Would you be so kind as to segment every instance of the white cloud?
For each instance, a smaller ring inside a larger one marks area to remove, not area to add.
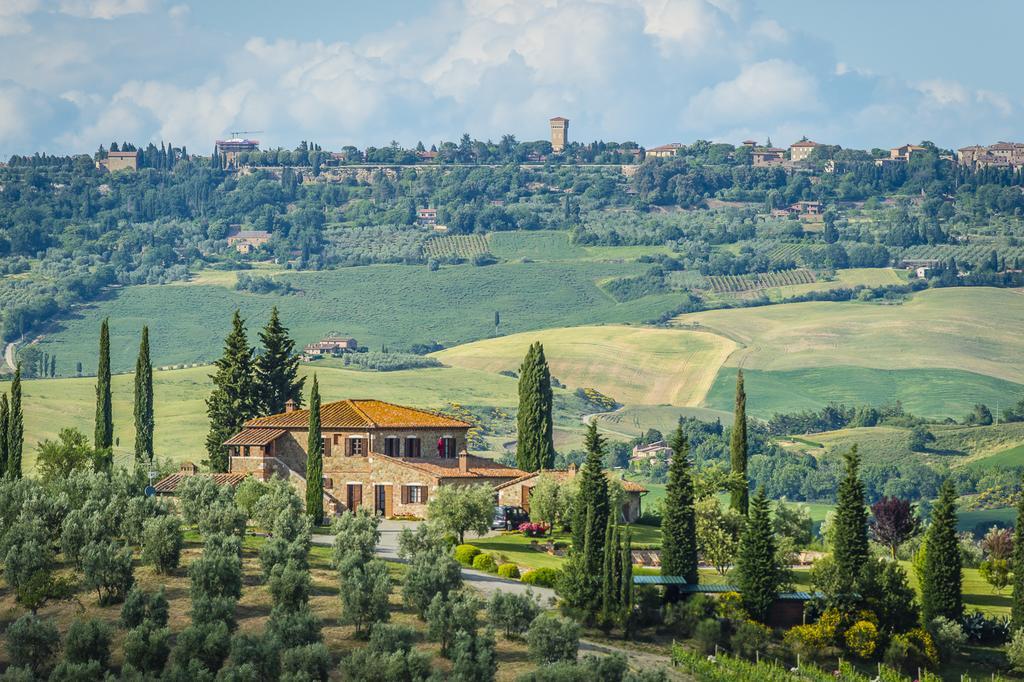
[[[800,66],[783,60],[773,59],[744,67],[735,78],[701,90],[691,99],[684,118],[704,124],[711,123],[733,125],[744,122],[754,123],[758,120],[769,120],[780,115],[817,111],[821,106],[814,77]]]
[[[916,84],[915,88],[938,106],[962,105],[971,100],[969,91],[961,84],[954,81],[942,79],[931,79]]]
[[[61,12],[73,16],[83,18],[111,20],[126,15],[132,14],[147,13],[153,10],[156,4],[155,0],[61,0],[59,8]]]
[[[38,10],[40,6],[39,0],[5,0],[0,3],[0,36],[7,36],[28,33],[31,29],[31,25],[27,19],[28,15]]]

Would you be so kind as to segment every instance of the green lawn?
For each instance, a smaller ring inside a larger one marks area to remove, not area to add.
[[[1024,392],[1024,385],[968,371],[953,369],[879,369],[846,365],[786,370],[743,369],[748,397],[748,414],[766,419],[776,413],[818,409],[831,402],[859,405],[864,404],[880,405],[900,401],[908,412],[919,416],[939,418],[950,416],[959,418],[968,413],[975,403],[984,403],[991,406],[1016,401]],[[724,367],[718,374],[705,401],[707,407],[724,411],[730,409],[734,401],[736,368]]]
[[[500,334],[573,325],[639,321],[655,318],[679,304],[682,294],[661,294],[618,304],[595,284],[604,279],[640,274],[648,267],[642,263],[573,261],[553,263],[505,263],[484,267],[465,265],[443,267],[433,272],[424,266],[367,266],[317,272],[295,272],[279,276],[298,290],[289,296],[242,292],[217,284],[133,286],[115,290],[108,298],[84,307],[41,342],[41,350],[57,355],[59,374],[72,376],[79,361],[87,373],[95,371],[99,319],[110,317],[112,365],[116,372],[134,368],[140,327],[149,324],[154,364],[161,365],[213,361],[220,353],[232,310],[239,308],[248,322],[252,339],[268,318],[271,306],[280,306],[282,318],[300,345],[318,339],[332,330],[351,335],[370,348],[379,349],[382,344],[397,350],[414,343],[437,342],[449,346],[493,336],[495,310],[501,314]]]
[[[509,533],[493,537],[474,539],[467,539],[467,543],[475,546],[486,552],[501,556],[511,562],[524,566],[535,568],[547,567],[552,568],[560,568],[564,562],[564,558],[551,555],[541,551],[531,549],[531,543],[545,543],[545,539],[529,538],[519,533]],[[571,544],[571,535],[567,533],[554,533],[553,539]]]

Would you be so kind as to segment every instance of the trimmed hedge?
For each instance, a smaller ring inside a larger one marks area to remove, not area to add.
[[[517,564],[511,563],[506,563],[498,566],[497,571],[499,576],[510,579],[520,579],[520,572]]]
[[[557,569],[547,567],[543,567],[529,571],[522,575],[521,581],[528,584],[543,587],[554,588],[559,578],[561,572]]]
[[[472,567],[475,569],[493,573],[497,572],[498,568],[497,562],[491,554],[482,553],[477,555],[473,558]]]
[[[472,566],[474,561],[475,557],[481,554],[481,550],[475,546],[468,544],[463,544],[455,547],[454,554],[454,559],[464,566]]]

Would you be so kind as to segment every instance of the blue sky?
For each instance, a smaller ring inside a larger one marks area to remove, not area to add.
[[[927,139],[946,147],[1023,138],[1024,80],[1019,75],[1016,32],[1024,20],[1024,4],[1017,1],[886,0],[392,0],[380,3],[360,1],[2,0],[0,9],[0,159],[14,153],[90,152],[112,140],[168,141],[207,153],[215,139],[233,130],[258,130],[264,146],[293,146],[302,138],[329,148],[457,139],[463,132],[493,140],[510,131],[520,139],[543,139],[549,116],[571,118],[570,137],[579,140],[634,140],[648,146],[700,138],[736,142],[749,137],[785,145],[805,135],[817,141],[856,147],[890,146]]]

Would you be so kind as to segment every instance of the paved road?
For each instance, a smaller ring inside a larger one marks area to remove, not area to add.
[[[496,592],[502,592],[518,594],[525,594],[529,591],[540,599],[542,606],[551,607],[556,599],[555,590],[548,588],[530,586],[517,580],[509,580],[484,572],[466,568],[461,568],[464,582],[488,598]],[[380,525],[381,538],[374,554],[384,559],[392,561],[403,561],[398,555],[398,538],[404,528],[415,528],[420,522],[385,520]],[[312,535],[313,544],[329,546],[333,544],[333,535]]]

